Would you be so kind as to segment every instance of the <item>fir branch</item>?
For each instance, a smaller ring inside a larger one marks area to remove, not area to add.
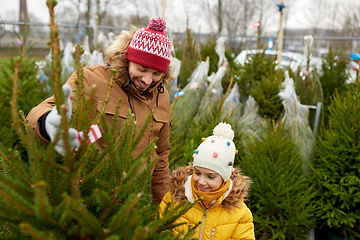
[[[23,131],[20,126],[20,121],[18,117],[17,108],[17,101],[18,93],[17,89],[18,81],[18,76],[20,71],[19,67],[20,63],[20,61],[16,61],[15,64],[15,74],[12,78],[14,83],[13,84],[13,95],[11,103],[10,101],[11,108],[12,106],[13,118],[13,124],[12,124],[16,130],[20,138],[26,147],[27,143],[27,140],[25,136]]]
[[[2,160],[6,160],[5,161],[10,167],[10,169],[9,170],[16,174],[18,176],[26,183],[30,186],[32,184],[30,180],[31,178],[27,171],[25,170],[23,166],[14,155],[12,159],[10,159],[8,155],[7,157],[5,154],[2,150],[0,147],[0,155]],[[13,155],[13,153],[10,154]]]
[[[32,224],[26,223],[20,223],[19,228],[20,226],[21,231],[26,234],[30,235],[34,238],[32,239],[43,240],[52,240],[53,238],[49,236],[47,236],[42,233],[31,225]]]
[[[109,85],[109,87],[107,91],[107,94],[104,101],[98,116],[100,116],[104,114],[107,106],[109,102],[111,91],[111,90],[113,86],[114,78],[116,74],[117,71],[115,69],[111,69],[111,75]],[[100,122],[100,119],[98,119],[96,120],[94,121],[98,123]]]
[[[30,222],[34,224],[37,224],[42,225],[46,224],[45,222],[38,219],[33,216],[35,215],[29,215],[22,212],[19,212],[18,209],[15,209],[11,207],[8,205],[2,205],[4,206],[0,206],[0,212],[1,212],[0,216],[0,220],[6,221],[12,223],[18,224],[20,222]],[[0,239],[2,239],[1,236]]]
[[[111,132],[113,133],[112,136],[113,142],[115,139],[115,138],[117,131],[119,119],[120,118],[119,113],[120,108],[122,100],[120,97],[117,102],[113,119]]]
[[[84,183],[89,180],[93,178],[96,175],[107,166],[110,160],[110,158],[107,158],[107,160],[103,160],[101,163],[97,164],[95,168],[89,173],[82,178],[81,178],[80,182],[83,183]]]
[[[47,195],[46,187],[46,183],[43,181],[36,183],[34,186],[36,192],[35,196],[36,210],[36,216],[41,217],[45,220],[56,226],[59,226],[58,222],[50,217],[51,213],[51,206],[49,203],[49,199]]]
[[[84,76],[83,68],[84,64],[81,64],[81,56],[84,52],[85,51],[81,50],[79,45],[77,43],[76,48],[76,53],[77,79],[75,80],[76,90],[76,97],[77,101],[75,101],[76,104],[75,109],[77,109],[78,118],[77,119],[77,125],[76,129],[81,129],[83,119],[84,101],[84,97],[83,99],[84,93],[84,86],[83,82]],[[90,113],[89,116],[91,116]]]
[[[118,202],[117,197],[121,189],[122,190],[123,188],[122,183],[120,183],[120,185],[116,187],[115,186],[114,194],[112,194],[111,200],[110,204],[106,205],[107,206],[103,212],[100,218],[100,222],[102,223],[106,218],[111,210],[115,202]],[[130,187],[129,187],[124,191],[129,191],[130,189]],[[131,182],[128,186],[132,186]]]
[[[108,230],[110,234],[115,234],[122,230],[122,226],[123,227],[121,223],[126,216],[131,212],[139,201],[140,198],[142,194],[140,193],[138,193],[129,205],[126,207],[126,211],[125,211],[119,216],[117,216],[117,214],[114,215],[112,221],[110,222]]]
[[[150,172],[150,171],[155,163],[154,161],[152,164],[147,164],[147,167],[140,170],[139,171],[139,166],[143,166],[144,164],[140,162],[142,158],[140,158],[132,160],[132,166],[127,173],[124,172],[122,176],[121,180],[119,184],[114,190],[111,199],[111,204],[107,205],[107,207],[103,212],[102,216],[100,218],[100,222],[101,222],[105,219],[115,203],[119,201],[119,195],[130,192],[134,187],[134,185],[133,181],[139,182],[146,178]],[[148,148],[151,146],[149,144]]]
[[[124,122],[119,134],[119,137],[117,141],[117,145],[115,146],[114,151],[117,151],[120,147],[121,143],[122,144],[126,134],[131,124],[131,120],[135,117],[133,113],[132,115],[130,108],[127,113],[127,120]]]
[[[132,155],[134,147],[132,143],[135,141],[133,140],[135,136],[136,130],[136,121],[134,121],[134,125],[132,126],[131,127],[130,136],[127,137],[131,140],[129,141],[125,141],[125,147],[127,144],[127,146],[124,150],[126,149],[126,151],[122,151],[124,159],[128,159],[128,157],[132,157]],[[127,169],[128,168],[127,163],[130,163],[127,161],[125,161],[125,169]]]
[[[143,215],[147,210],[148,212],[149,206],[147,206],[145,207],[141,210],[139,214],[133,214],[130,219],[129,223],[124,236],[124,239],[127,239],[127,235],[130,228],[135,229],[137,228],[137,223],[140,222],[140,218],[144,216]],[[135,223],[135,226],[131,226],[131,223]],[[134,215],[136,217],[135,220],[133,219]],[[136,239],[138,239],[137,237]]]
[[[79,200],[81,199],[81,194],[79,188],[79,182],[77,174],[73,174],[70,179],[70,183],[71,195],[74,199]]]
[[[53,82],[55,93],[54,91],[55,101],[55,105],[60,107],[63,102],[64,102],[64,98],[62,89],[60,85],[59,84],[59,80],[61,73],[61,62],[59,56],[60,56],[59,41],[59,33],[57,25],[55,22],[55,14],[54,9],[57,4],[57,2],[53,0],[47,0],[46,4],[47,4],[49,10],[50,18],[50,41],[48,44],[52,51],[52,74],[51,74]],[[65,115],[62,115],[63,119]]]
[[[71,181],[72,174],[75,174],[73,173],[69,174],[65,174],[65,176],[63,176],[62,182],[61,182],[57,185],[52,197],[50,204],[53,205],[58,201],[59,201],[61,194],[64,192],[68,185]]]
[[[59,225],[61,226],[65,226],[71,215],[71,211],[68,206],[67,208],[62,210],[59,221]]]
[[[131,214],[130,218],[127,225],[123,238],[126,239],[128,239],[128,235],[130,228],[131,230],[139,228],[138,227],[138,224],[141,217],[143,217],[139,214]]]
[[[0,182],[4,184],[13,189],[21,194],[25,195],[29,197],[33,197],[34,195],[32,191],[29,191],[28,186],[27,188],[23,188],[22,186],[17,185],[17,183],[12,179],[11,179],[5,175],[4,177],[1,173],[0,175]],[[8,178],[10,179],[7,179]],[[10,181],[11,180],[13,181]]]
[[[81,178],[80,182],[83,183],[91,179],[97,174],[107,166],[110,160],[110,158],[103,152],[101,155],[100,162],[98,162],[95,164],[95,168],[92,169],[91,172],[90,172]]]
[[[2,202],[5,204],[7,204],[7,202],[3,200],[6,199],[7,199],[9,204],[10,204],[14,205],[18,207],[18,209],[30,214],[35,215],[35,212],[32,210],[26,207],[25,205],[30,205],[30,203],[27,203],[24,199],[20,198],[17,196],[15,200],[15,196],[11,196],[6,192],[2,190],[4,189],[0,189],[0,195],[4,198],[0,200]],[[22,202],[20,202],[16,200],[20,200]],[[11,195],[13,195],[12,193]]]
[[[84,136],[88,136],[89,130],[91,126],[92,118],[89,116],[92,116],[94,111],[95,111],[95,108],[91,107],[92,106],[95,104],[96,96],[96,91],[97,89],[95,85],[92,85],[90,91],[90,97],[89,104],[90,108],[88,110],[88,115],[89,117],[87,119],[85,128],[84,132]],[[86,158],[83,157],[84,152],[86,148],[88,139],[89,138],[85,137],[81,140],[80,146],[81,146],[76,156],[76,162],[80,160],[80,165],[84,164]]]
[[[38,182],[39,180],[39,175],[38,170],[39,170],[36,164],[36,161],[32,161],[31,160],[30,165],[32,165],[32,168],[34,173],[33,177],[36,178],[32,181]]]
[[[69,203],[71,208],[73,211],[72,212],[77,218],[79,220],[85,223],[87,223],[81,227],[84,227],[97,237],[101,239],[104,237],[103,234],[104,232],[100,223],[92,213],[86,208],[78,202],[70,197],[69,195],[65,194],[65,200]]]
[[[67,165],[70,171],[73,171],[74,167],[74,160],[72,155],[70,151],[72,151],[72,149],[70,149],[69,138],[68,134],[69,128],[66,115],[67,109],[66,105],[64,103],[62,106],[61,104],[60,111],[62,116],[61,121],[61,123],[63,131],[63,139],[66,151],[66,157]],[[60,132],[59,130],[58,132]]]
[[[111,204],[111,199],[109,195],[103,190],[97,189],[95,189],[94,194],[95,192],[95,196],[98,202],[102,204],[103,206],[107,206]],[[101,219],[100,222],[102,222]]]
[[[45,159],[46,160],[43,167],[42,173],[42,177],[43,181],[45,179],[51,165],[52,168],[54,163],[53,157],[52,157],[54,152],[54,148],[49,148],[52,149],[48,152],[46,152]],[[55,164],[56,166],[56,163]]]
[[[23,112],[21,110],[21,117],[23,120],[23,121],[25,128],[26,133],[28,140],[28,149],[32,149],[35,150],[36,155],[33,155],[33,158],[35,158],[41,161],[43,160],[43,158],[42,154],[39,153],[39,147],[37,146],[37,142],[36,140],[37,136],[35,132],[30,125]],[[30,151],[30,154],[34,152]]]
[[[181,223],[174,225],[175,220],[179,218],[181,216],[196,204],[200,201],[201,198],[198,198],[194,203],[183,201],[176,205],[172,205],[172,202],[169,202],[166,208],[158,219],[148,225],[148,231],[144,231],[144,235],[142,239],[144,239],[148,236],[151,236],[152,233],[156,231],[162,232],[180,225],[182,225],[182,223]]]
[[[112,208],[114,203],[114,197],[110,198],[110,197],[106,192],[102,191],[103,192],[102,195],[103,195],[101,201],[105,204],[103,205],[107,207],[105,209],[99,220],[102,224],[106,218],[108,215],[108,214]],[[100,191],[99,189],[98,191]],[[116,192],[116,189],[115,190]]]
[[[135,162],[141,162],[142,159],[150,159],[152,154],[155,150],[157,148],[155,144],[156,140],[157,142],[157,137],[156,139],[154,139],[140,155],[133,160]],[[144,180],[144,178],[146,178],[148,174],[152,174],[151,171],[156,164],[159,158],[158,155],[154,161],[147,161],[147,167],[145,171],[141,174],[143,176],[139,176],[137,179],[137,182],[140,182]],[[150,148],[150,152],[149,150]],[[145,182],[144,183],[145,185]]]
[[[3,157],[0,157],[0,162],[1,160],[2,166],[1,171],[3,171],[6,177],[8,175],[7,173],[7,169],[5,165],[4,157],[4,155],[6,157],[2,151],[0,147],[0,156],[3,156]]]
[[[108,147],[108,156],[110,160],[113,165],[113,169],[114,169],[118,179],[121,179],[122,174],[116,161],[116,157],[114,151],[111,146],[112,146],[111,141],[111,133],[109,133],[109,130],[108,125],[104,116],[100,116],[100,121],[103,132],[102,137],[104,141],[104,142]]]
[[[145,134],[145,130],[146,130],[148,126],[150,121],[152,118],[154,114],[154,110],[151,110],[151,111],[148,115],[143,126],[142,127],[139,133],[138,133],[131,146],[132,148],[136,146],[137,146],[137,145],[141,140],[144,136]]]

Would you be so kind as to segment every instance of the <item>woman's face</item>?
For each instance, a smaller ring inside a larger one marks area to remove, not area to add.
[[[147,90],[151,85],[155,84],[159,81],[160,81],[164,73],[163,73],[159,71],[142,66],[133,62],[129,62],[129,75],[137,90],[142,92]]]
[[[204,192],[213,192],[219,189],[223,182],[222,178],[219,174],[212,170],[205,168],[196,166],[194,169],[193,180],[199,191]]]

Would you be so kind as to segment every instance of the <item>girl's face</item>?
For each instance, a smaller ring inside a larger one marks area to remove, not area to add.
[[[193,179],[199,191],[204,192],[213,192],[219,189],[223,182],[222,178],[219,174],[212,170],[205,168],[196,166],[194,169]]]
[[[152,84],[156,83],[161,80],[162,76],[164,75],[163,73],[153,69],[147,68],[143,66],[133,62],[129,62],[129,74],[130,78],[138,91],[143,92],[147,90]]]

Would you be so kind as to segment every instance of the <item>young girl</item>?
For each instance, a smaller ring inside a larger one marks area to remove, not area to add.
[[[195,231],[194,237],[201,239],[232,239],[255,240],[252,214],[250,210],[244,202],[250,183],[249,177],[243,176],[238,169],[233,168],[235,155],[237,151],[233,142],[234,133],[229,124],[223,123],[219,123],[213,130],[214,135],[202,139],[203,141],[194,152],[193,156],[194,160],[192,165],[178,168],[171,173],[170,190],[164,197],[160,205],[160,213],[164,213],[167,205],[173,206],[183,201],[195,202],[200,196],[202,199],[183,215],[178,219],[176,223],[187,223],[176,227],[175,232],[185,235],[191,227],[201,222]]]

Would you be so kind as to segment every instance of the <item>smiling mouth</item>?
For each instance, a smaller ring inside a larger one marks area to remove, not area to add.
[[[143,89],[149,88],[147,87],[149,86],[144,83],[138,80],[136,80],[137,86]]]
[[[207,190],[207,188],[203,188],[199,186],[198,187],[199,191],[206,192]]]

